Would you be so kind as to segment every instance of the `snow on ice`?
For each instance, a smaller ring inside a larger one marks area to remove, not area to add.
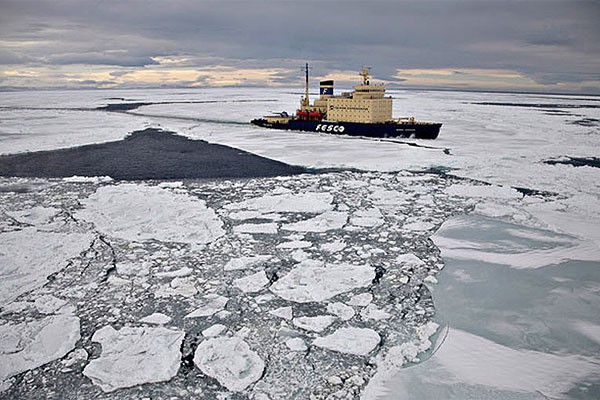
[[[250,293],[257,292],[263,289],[269,282],[269,280],[264,271],[259,271],[257,273],[239,278],[234,281],[234,285],[244,293]]]
[[[260,378],[266,365],[256,352],[252,351],[247,343],[243,340],[236,337],[231,338],[220,338],[208,339],[199,344],[194,357],[194,363],[203,373],[218,380],[221,384],[231,391],[238,392],[242,391]]]
[[[62,358],[74,348],[76,343],[80,338],[80,319],[72,314],[60,314],[46,317],[42,319],[16,324],[6,324],[0,325],[0,382],[22,372],[34,369],[49,362]]]
[[[325,232],[331,230],[341,229],[346,224],[348,217],[347,213],[343,212],[329,211],[312,218],[304,221],[300,221],[295,223],[283,225],[281,229],[300,232]]]
[[[224,268],[225,271],[241,270],[250,269],[259,266],[263,265],[269,261],[274,257],[270,255],[256,255],[254,256],[246,256],[242,257],[234,258],[228,261]]]
[[[371,283],[375,276],[375,272],[373,268],[367,265],[335,264],[326,264],[320,261],[306,260],[299,264],[286,275],[271,285],[270,290],[275,294],[284,299],[301,303],[326,300],[338,294],[346,292],[356,288],[364,287]]]
[[[121,184],[113,186],[102,186],[93,194],[82,202],[85,208],[76,212],[76,217],[93,223],[98,230],[109,235],[132,241],[157,240],[195,244],[203,244],[208,243],[220,237],[224,234],[222,223],[213,210],[207,208],[203,201],[182,193],[175,193],[169,190],[140,184]]]
[[[377,332],[368,328],[362,328],[351,327],[347,328],[340,328],[330,335],[324,337],[320,337],[314,340],[312,344],[316,346],[338,352],[357,355],[367,355],[378,345],[381,339]]]
[[[76,257],[87,248],[92,240],[92,236],[86,233],[44,232],[32,227],[26,227],[22,230],[0,233],[0,306],[10,303],[20,295],[42,286],[47,282],[47,277],[63,269],[70,258]]]
[[[226,206],[227,209],[238,210],[249,210],[258,211],[262,214],[277,213],[322,213],[331,210],[333,197],[327,193],[304,193],[302,194],[290,194],[268,195],[247,200],[238,203],[234,203]]]
[[[141,328],[127,327],[116,330],[111,326],[105,326],[93,334],[92,341],[102,344],[102,352],[99,358],[91,361],[84,369],[83,374],[88,377],[105,392],[111,392],[121,388],[131,387],[145,383],[167,381],[178,373],[181,357],[180,349],[185,333],[180,331],[159,327],[154,328],[146,327]]]

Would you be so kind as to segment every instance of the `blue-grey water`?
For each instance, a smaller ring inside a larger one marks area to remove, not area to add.
[[[600,399],[600,366],[596,362],[600,349],[600,262],[578,260],[576,255],[567,260],[560,255],[573,254],[580,239],[543,229],[528,227],[478,215],[472,214],[457,217],[447,222],[436,235],[435,241],[441,248],[446,266],[438,276],[438,284],[432,287],[437,322],[442,326],[433,355],[422,363],[404,369],[389,383],[387,399],[546,399],[551,398]]]

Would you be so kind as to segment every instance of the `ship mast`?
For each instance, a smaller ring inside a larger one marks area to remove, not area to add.
[[[305,96],[302,102],[302,106],[308,107],[310,103],[309,100],[309,65],[307,62],[303,68],[303,69],[305,73]]]

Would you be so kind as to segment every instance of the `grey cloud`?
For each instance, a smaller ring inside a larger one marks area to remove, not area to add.
[[[8,49],[4,49],[0,48],[0,65],[5,65],[22,64],[31,61],[30,58]]]
[[[109,65],[127,67],[141,67],[149,65],[156,65],[159,63],[147,56],[138,56],[126,54],[111,54],[91,52],[92,53],[72,53],[53,55],[47,59],[52,64],[80,64],[103,65]]]
[[[302,60],[311,61],[315,66],[314,74],[321,74],[333,69],[353,69],[365,65],[373,65],[375,75],[383,79],[390,79],[398,68],[512,68],[538,79],[541,73],[558,74],[572,80],[586,80],[589,73],[600,70],[600,3],[592,1],[432,1],[372,2],[320,1],[287,2],[265,1],[160,1],[90,2],[55,0],[51,2],[25,1],[4,1],[0,25],[0,38],[14,40],[49,40],[49,45],[22,49],[15,57],[25,60],[35,59],[57,64],[82,63],[135,67],[151,64],[151,56],[188,55],[191,60],[184,65],[195,67],[220,64],[249,67],[284,67],[296,70]],[[275,78],[284,82],[298,75]]]
[[[134,71],[113,71],[112,73],[111,71],[109,75],[113,77],[121,77],[132,73]]]

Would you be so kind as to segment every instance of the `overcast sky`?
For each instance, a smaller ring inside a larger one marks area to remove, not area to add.
[[[318,79],[327,76],[343,83],[358,80],[357,72],[364,64],[373,67],[373,76],[394,86],[593,93],[600,94],[600,1],[486,1],[239,1],[46,1],[0,0],[0,88],[87,88],[176,86],[181,87],[241,85],[302,85],[301,65],[308,60],[313,66],[312,74]]]

